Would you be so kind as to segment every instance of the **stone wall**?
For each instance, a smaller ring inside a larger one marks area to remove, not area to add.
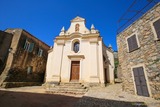
[[[6,88],[5,84],[7,83],[7,88],[8,86],[10,87],[15,85],[16,86],[20,86],[24,83],[25,83],[26,86],[28,84],[37,82],[39,85],[39,83],[43,83],[45,74],[47,57],[48,55],[49,46],[44,43],[35,37],[31,35],[31,34],[24,30],[18,29],[9,29],[5,32],[13,33],[13,37],[12,44],[14,44],[15,45],[10,47],[12,47],[12,53],[11,51],[9,55],[13,55],[13,59],[9,58],[8,57],[8,62],[12,62],[11,66],[8,66],[9,70],[5,72],[6,68],[4,71],[7,75],[2,86]],[[25,46],[26,40],[30,43],[32,43],[34,44],[33,49],[32,51],[28,51],[24,46]],[[42,56],[38,56],[39,48],[43,50]],[[18,36],[18,40],[13,38],[17,38]],[[10,82],[11,84],[11,85],[9,84]],[[24,82],[29,82],[27,83]],[[7,68],[7,65],[6,66]],[[31,70],[28,70],[29,69]]]
[[[0,74],[1,74],[3,70],[5,65],[6,59],[8,55],[9,50],[12,39],[12,34],[7,33],[3,31],[0,31]]]
[[[31,66],[33,67],[32,70],[33,74],[34,72],[43,73],[45,72],[47,57],[47,52],[49,49],[49,47],[48,46],[44,46],[44,44],[38,40],[35,39],[27,33],[23,31],[20,39],[19,42],[16,54],[15,53],[15,58],[14,58],[15,60],[13,62],[12,68],[18,68],[20,67],[21,69],[25,69],[25,71],[27,71],[27,67]],[[24,47],[26,39],[30,42],[33,43],[34,43],[34,47],[32,52],[29,52],[25,50],[24,51]],[[40,47],[43,51],[43,53],[41,57],[37,55]]]
[[[118,50],[119,64],[119,68],[122,80],[123,80],[123,90],[129,92],[133,94],[136,94],[131,68],[134,66],[140,65],[140,64],[144,65],[145,72],[147,77],[146,77],[148,85],[148,87],[150,95],[151,96],[155,98],[160,98],[160,41],[156,40],[155,39],[154,30],[153,32],[152,25],[152,21],[158,18],[160,18],[160,3],[159,3],[150,10],[139,19],[119,34],[118,33],[117,40]],[[136,50],[132,52],[128,52],[127,43],[127,42],[126,38],[134,33],[138,34],[137,35],[140,46],[139,49]]]

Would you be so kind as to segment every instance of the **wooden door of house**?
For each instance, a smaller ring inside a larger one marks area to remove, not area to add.
[[[80,66],[80,61],[72,61],[71,66],[71,75],[70,80],[73,81],[78,81],[79,80],[79,76]]]
[[[143,96],[147,96],[148,98],[149,94],[148,89],[145,76],[144,74],[144,70],[143,67],[136,67],[138,68],[133,68],[133,72],[135,80],[136,89],[137,91],[137,95]]]

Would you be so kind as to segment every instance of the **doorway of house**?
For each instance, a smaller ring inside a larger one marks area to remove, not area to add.
[[[149,96],[148,87],[147,86],[146,79],[144,74],[144,70],[143,67],[136,67],[138,68],[133,68],[133,71],[135,82],[137,93],[137,95],[144,96],[150,97]]]

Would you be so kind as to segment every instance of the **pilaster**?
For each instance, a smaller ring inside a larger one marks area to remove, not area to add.
[[[55,43],[55,47],[53,48],[57,51],[54,51],[53,66],[52,64],[53,67],[52,71],[53,73],[52,74],[52,78],[50,79],[54,82],[60,82],[61,80],[60,76],[61,74],[62,61],[63,53],[64,44],[64,40],[56,40]]]
[[[98,49],[98,38],[91,38],[90,41],[90,82],[95,83],[99,83],[99,79],[98,68],[98,51],[97,53]]]

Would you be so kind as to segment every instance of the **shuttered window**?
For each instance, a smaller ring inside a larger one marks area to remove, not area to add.
[[[38,51],[38,56],[41,57],[43,53],[43,51],[40,47]]]
[[[32,52],[34,47],[34,43],[30,43],[29,52]]]
[[[153,23],[153,27],[154,26],[157,36],[157,38],[160,39],[160,19],[156,21]]]
[[[31,43],[26,39],[24,46],[24,49],[27,51],[32,52],[34,47],[34,43]]]
[[[26,40],[24,45],[24,49],[28,51],[30,46],[30,42],[29,44],[28,40]]]
[[[32,74],[32,72],[33,66],[29,66],[27,69],[27,74]]]
[[[128,38],[127,40],[128,44],[129,52],[131,52],[137,49],[138,49],[138,42],[137,41],[135,33],[134,35]]]

